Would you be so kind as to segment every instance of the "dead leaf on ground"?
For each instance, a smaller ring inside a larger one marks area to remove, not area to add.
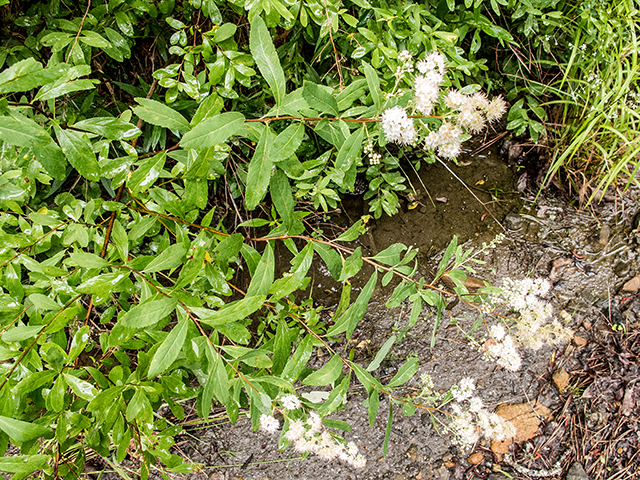
[[[491,449],[494,453],[503,454],[508,453],[509,445],[515,441],[520,442],[534,438],[537,434],[540,425],[543,420],[551,416],[551,410],[537,401],[533,401],[535,402],[510,405],[505,404],[498,406],[495,413],[513,424],[516,430],[516,434],[515,438],[508,439],[501,441],[491,441]]]
[[[561,367],[554,372],[552,376],[553,383],[561,394],[565,391],[568,386],[569,382],[569,375],[564,368]]]

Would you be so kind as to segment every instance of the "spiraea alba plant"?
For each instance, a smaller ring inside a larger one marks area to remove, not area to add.
[[[15,39],[0,54],[0,244],[0,450],[5,453],[10,442],[21,450],[18,455],[0,458],[0,469],[20,479],[39,472],[42,477],[73,479],[81,476],[88,456],[99,456],[121,475],[148,478],[151,469],[165,475],[199,469],[172,449],[188,406],[207,422],[214,402],[224,408],[231,423],[248,414],[253,428],[280,434],[280,446],[361,467],[366,461],[348,437],[349,426],[330,417],[345,406],[352,383],[360,382],[366,390],[369,421],[374,423],[383,394],[408,415],[425,406],[397,392],[417,373],[420,359],[410,356],[391,379],[383,383],[375,373],[398,337],[391,337],[367,367],[338,355],[329,341],[351,339],[379,282],[385,287],[395,275],[401,279],[386,305],[393,309],[407,299],[413,306],[403,334],[421,318],[432,319],[435,331],[451,293],[416,278],[415,250],[398,243],[370,258],[348,245],[366,230],[366,217],[335,238],[304,234],[307,211],[298,208],[297,199],[326,210],[337,205],[339,192],[352,190],[359,171],[367,172],[372,213],[394,213],[393,192],[403,187],[396,153],[386,148],[386,142],[435,151],[444,158],[455,158],[466,135],[498,117],[505,105],[475,92],[444,90],[447,60],[439,53],[414,46],[417,65],[409,54],[392,55],[397,75],[386,79],[376,49],[369,63],[359,59],[347,81],[325,86],[318,76],[287,78],[267,24],[296,27],[295,18],[284,4],[265,13],[261,3],[249,8],[246,35],[236,35],[237,24],[223,21],[223,14],[235,16],[241,1],[221,13],[214,2],[150,2],[127,0],[98,3],[30,2],[28,15],[14,20],[25,36],[24,44]],[[343,288],[333,324],[323,323],[312,298],[302,300],[313,260],[322,262]],[[108,78],[130,59],[138,38],[154,31],[164,64],[154,70],[151,84],[140,79],[136,85]],[[320,40],[339,32],[326,18],[337,19],[338,4],[326,1],[327,15],[316,16],[306,3],[298,13],[311,22],[294,32],[317,29]],[[460,283],[463,254],[453,241],[439,268],[436,281],[445,273]],[[275,243],[282,243],[293,255],[289,271],[276,278]],[[375,271],[354,299],[349,282],[366,262]],[[296,394],[305,386],[326,388],[329,397],[318,404]],[[213,204],[220,193],[241,223],[230,233],[223,206]],[[306,366],[316,349],[326,349],[329,361],[316,372]],[[157,414],[162,406],[171,411],[171,417]],[[99,70],[102,61],[118,68]]]

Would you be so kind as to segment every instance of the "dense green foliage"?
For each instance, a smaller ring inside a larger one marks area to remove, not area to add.
[[[335,209],[342,193],[352,190],[358,174],[368,179],[367,199],[374,217],[398,211],[398,193],[406,190],[401,160],[416,168],[436,160],[433,153],[387,145],[378,120],[384,109],[410,103],[410,85],[397,79],[398,53],[406,49],[418,59],[435,49],[447,57],[446,85],[470,93],[483,89],[521,94],[516,83],[495,74],[494,49],[516,49],[514,35],[530,38],[541,32],[540,18],[560,23],[552,2],[456,1],[393,4],[326,0],[189,1],[113,0],[106,2],[0,1],[2,40],[0,47],[0,288],[0,450],[4,453],[9,441],[20,447],[22,456],[0,458],[0,469],[21,478],[42,469],[45,476],[79,477],[87,455],[101,455],[115,470],[125,457],[139,461],[141,478],[147,478],[151,464],[164,473],[190,470],[170,449],[181,427],[154,413],[166,404],[178,420],[185,418],[183,404],[194,400],[199,415],[207,420],[213,401],[225,406],[231,422],[247,410],[256,429],[261,415],[270,415],[280,396],[293,391],[296,384],[334,387],[325,403],[304,405],[324,416],[341,408],[353,374],[367,389],[370,421],[376,420],[380,392],[388,395],[411,416],[416,405],[392,394],[417,372],[418,360],[412,357],[385,386],[372,375],[395,340],[366,369],[332,352],[327,341],[345,335],[349,339],[365,312],[381,273],[383,287],[401,277],[387,306],[395,307],[408,298],[413,304],[409,326],[417,322],[424,303],[435,309],[435,330],[448,293],[413,277],[415,251],[397,244],[369,259],[343,245],[365,231],[365,218],[335,239],[325,239],[304,223],[310,211]],[[311,298],[296,302],[295,293],[306,288],[312,259],[317,256],[344,287],[333,325],[326,326]],[[446,272],[464,294],[462,264],[470,259],[453,241],[437,273],[437,279]],[[530,119],[517,102],[510,116],[512,129],[541,133],[540,123]],[[291,270],[276,279],[273,243],[281,242],[292,252]],[[349,280],[361,270],[364,261],[377,268],[352,304]],[[327,348],[333,359],[316,373],[305,366],[315,348]],[[362,152],[365,138],[383,153],[380,164],[368,163]],[[230,233],[229,211],[244,223]],[[420,120],[437,126],[442,120],[436,116]]]

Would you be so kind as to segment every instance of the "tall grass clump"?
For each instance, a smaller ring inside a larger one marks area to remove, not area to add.
[[[640,151],[640,117],[638,113],[638,82],[640,75],[638,60],[638,11],[632,2],[626,1],[611,7],[603,5],[595,9],[582,8],[567,28],[572,33],[571,54],[563,69],[562,78],[550,86],[550,91],[560,99],[548,103],[559,108],[558,122],[564,125],[557,138],[548,178],[563,168],[570,182],[578,188],[582,200],[588,196],[589,202],[619,180],[627,187],[632,183],[640,165],[637,158]]]

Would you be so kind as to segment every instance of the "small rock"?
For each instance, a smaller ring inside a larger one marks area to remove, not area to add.
[[[440,467],[435,469],[434,470],[434,479],[437,480],[449,480],[450,476],[450,474],[447,468],[444,465]]]
[[[484,458],[482,453],[480,452],[476,452],[468,457],[468,462],[473,465],[478,465],[483,459]]]
[[[588,341],[584,338],[577,336],[573,336],[573,338],[572,340],[575,345],[580,348],[586,346],[587,342]]]
[[[578,462],[574,462],[567,473],[566,480],[590,480],[582,465]]]
[[[417,455],[418,449],[416,445],[411,445],[407,451],[406,450],[406,454],[412,461],[416,461],[417,459]]]
[[[607,244],[609,240],[610,234],[610,228],[607,224],[603,224],[601,229],[600,232],[598,242],[603,246]]]
[[[552,376],[553,383],[561,394],[565,391],[568,386],[569,382],[569,375],[564,368],[561,367],[554,372]]]
[[[629,293],[633,294],[637,293],[640,288],[640,275],[638,275],[633,278],[625,283],[621,289],[621,293]]]
[[[521,228],[525,223],[525,219],[521,215],[509,213],[504,219],[504,223],[507,229],[512,230],[517,230]]]
[[[449,460],[449,461],[444,462],[444,464],[447,468],[451,468],[455,467],[455,463],[454,462]]]

